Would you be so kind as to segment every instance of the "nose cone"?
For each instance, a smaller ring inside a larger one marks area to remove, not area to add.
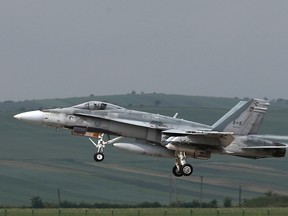
[[[43,122],[44,118],[44,113],[42,111],[38,110],[34,111],[31,111],[18,114],[13,117],[19,120],[22,120],[27,122],[39,124]]]

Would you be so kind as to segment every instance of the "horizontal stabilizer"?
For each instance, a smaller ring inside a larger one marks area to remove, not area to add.
[[[242,147],[242,149],[283,149],[288,148],[288,145],[283,145],[279,146],[256,146],[246,147]]]
[[[288,142],[288,136],[280,135],[252,135],[257,138],[264,139],[272,140],[281,141]]]

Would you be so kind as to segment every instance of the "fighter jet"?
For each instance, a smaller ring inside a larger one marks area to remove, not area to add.
[[[32,111],[21,113],[14,116],[17,119],[32,123],[50,127],[70,129],[72,134],[89,137],[90,141],[94,144],[97,149],[94,158],[97,163],[104,160],[104,147],[108,144],[112,144],[116,147],[136,153],[153,156],[166,157],[175,157],[175,165],[172,170],[173,174],[178,177],[191,175],[193,171],[193,166],[185,161],[189,157],[197,159],[209,159],[213,153],[243,157],[253,159],[275,157],[284,157],[286,153],[286,144],[262,138],[257,134],[270,102],[259,99],[252,99],[248,101],[241,101],[226,114],[211,126],[177,118],[177,114],[172,117],[162,115],[127,109],[113,104],[99,101],[91,101],[74,106],[65,108],[48,109]],[[103,138],[105,134],[109,137],[106,142]],[[111,140],[111,136],[117,136]]]

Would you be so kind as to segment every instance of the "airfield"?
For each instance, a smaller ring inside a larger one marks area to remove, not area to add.
[[[105,150],[105,160],[100,163],[94,162],[93,155],[96,149],[85,137],[71,136],[69,130],[59,130],[31,125],[14,120],[13,115],[20,112],[34,109],[70,106],[90,100],[103,100],[133,109],[173,116],[175,113],[179,113],[178,117],[206,124],[212,124],[237,103],[240,99],[224,98],[194,97],[175,95],[149,94],[124,95],[99,97],[94,96],[78,98],[40,100],[13,102],[9,101],[0,103],[0,128],[1,132],[0,143],[0,206],[8,205],[15,206],[30,205],[32,196],[40,196],[44,202],[58,202],[58,189],[60,192],[62,201],[67,200],[75,202],[102,202],[135,204],[147,201],[165,204],[177,201],[187,202],[201,199],[201,176],[203,180],[203,201],[209,201],[216,199],[221,206],[225,197],[231,197],[234,207],[238,205],[239,189],[241,185],[241,200],[249,199],[271,191],[281,194],[288,195],[288,179],[287,158],[252,160],[234,157],[215,155],[209,160],[203,160],[187,159],[194,167],[194,173],[191,177],[176,178],[172,175],[171,170],[174,163],[174,158],[158,158],[133,154],[108,146]],[[288,104],[282,101],[279,103],[271,103],[261,128],[260,134],[288,135]]]

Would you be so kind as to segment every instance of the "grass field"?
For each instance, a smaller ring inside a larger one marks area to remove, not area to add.
[[[69,131],[65,130],[56,131],[55,129],[40,127],[23,123],[12,118],[15,112],[12,108],[9,112],[0,112],[0,205],[17,206],[29,206],[31,197],[40,196],[44,202],[58,202],[57,189],[60,188],[62,200],[77,202],[85,201],[89,203],[102,202],[135,204],[147,201],[155,201],[165,204],[178,200],[185,202],[200,199],[200,177],[204,176],[203,195],[203,201],[208,202],[215,198],[221,207],[224,197],[232,197],[234,206],[238,204],[238,187],[242,186],[242,199],[248,199],[261,195],[270,190],[282,194],[288,195],[288,172],[287,168],[288,158],[255,160],[224,156],[213,155],[211,159],[206,161],[189,159],[190,163],[194,165],[194,172],[192,176],[183,178],[174,178],[171,174],[171,170],[174,163],[174,158],[156,158],[122,152],[109,145],[105,151],[105,160],[101,163],[95,163],[93,159],[95,148],[87,138],[71,136]],[[120,97],[114,96],[111,102],[119,101],[121,105],[133,104],[133,108],[173,116],[177,111],[179,117],[208,124],[212,124],[226,112],[236,103],[235,99],[211,98],[197,98],[185,96],[171,96],[167,95],[161,96],[161,106],[152,106],[158,95],[141,95],[137,95],[129,101],[128,95]],[[272,104],[263,123],[261,134],[275,134],[286,135],[288,131],[288,106]],[[75,104],[88,98],[63,100],[64,104]],[[34,101],[39,107],[50,102],[45,100],[44,102]],[[59,99],[53,101],[53,106],[63,101]],[[16,110],[24,104],[18,104]],[[146,106],[138,106],[142,102]]]
[[[0,209],[0,216],[75,216],[98,216],[96,215],[103,216],[180,216],[178,215],[185,216],[288,216],[288,208],[249,208],[245,209],[239,208],[208,209],[200,209],[178,208],[162,208],[128,209],[34,209],[20,209]]]

